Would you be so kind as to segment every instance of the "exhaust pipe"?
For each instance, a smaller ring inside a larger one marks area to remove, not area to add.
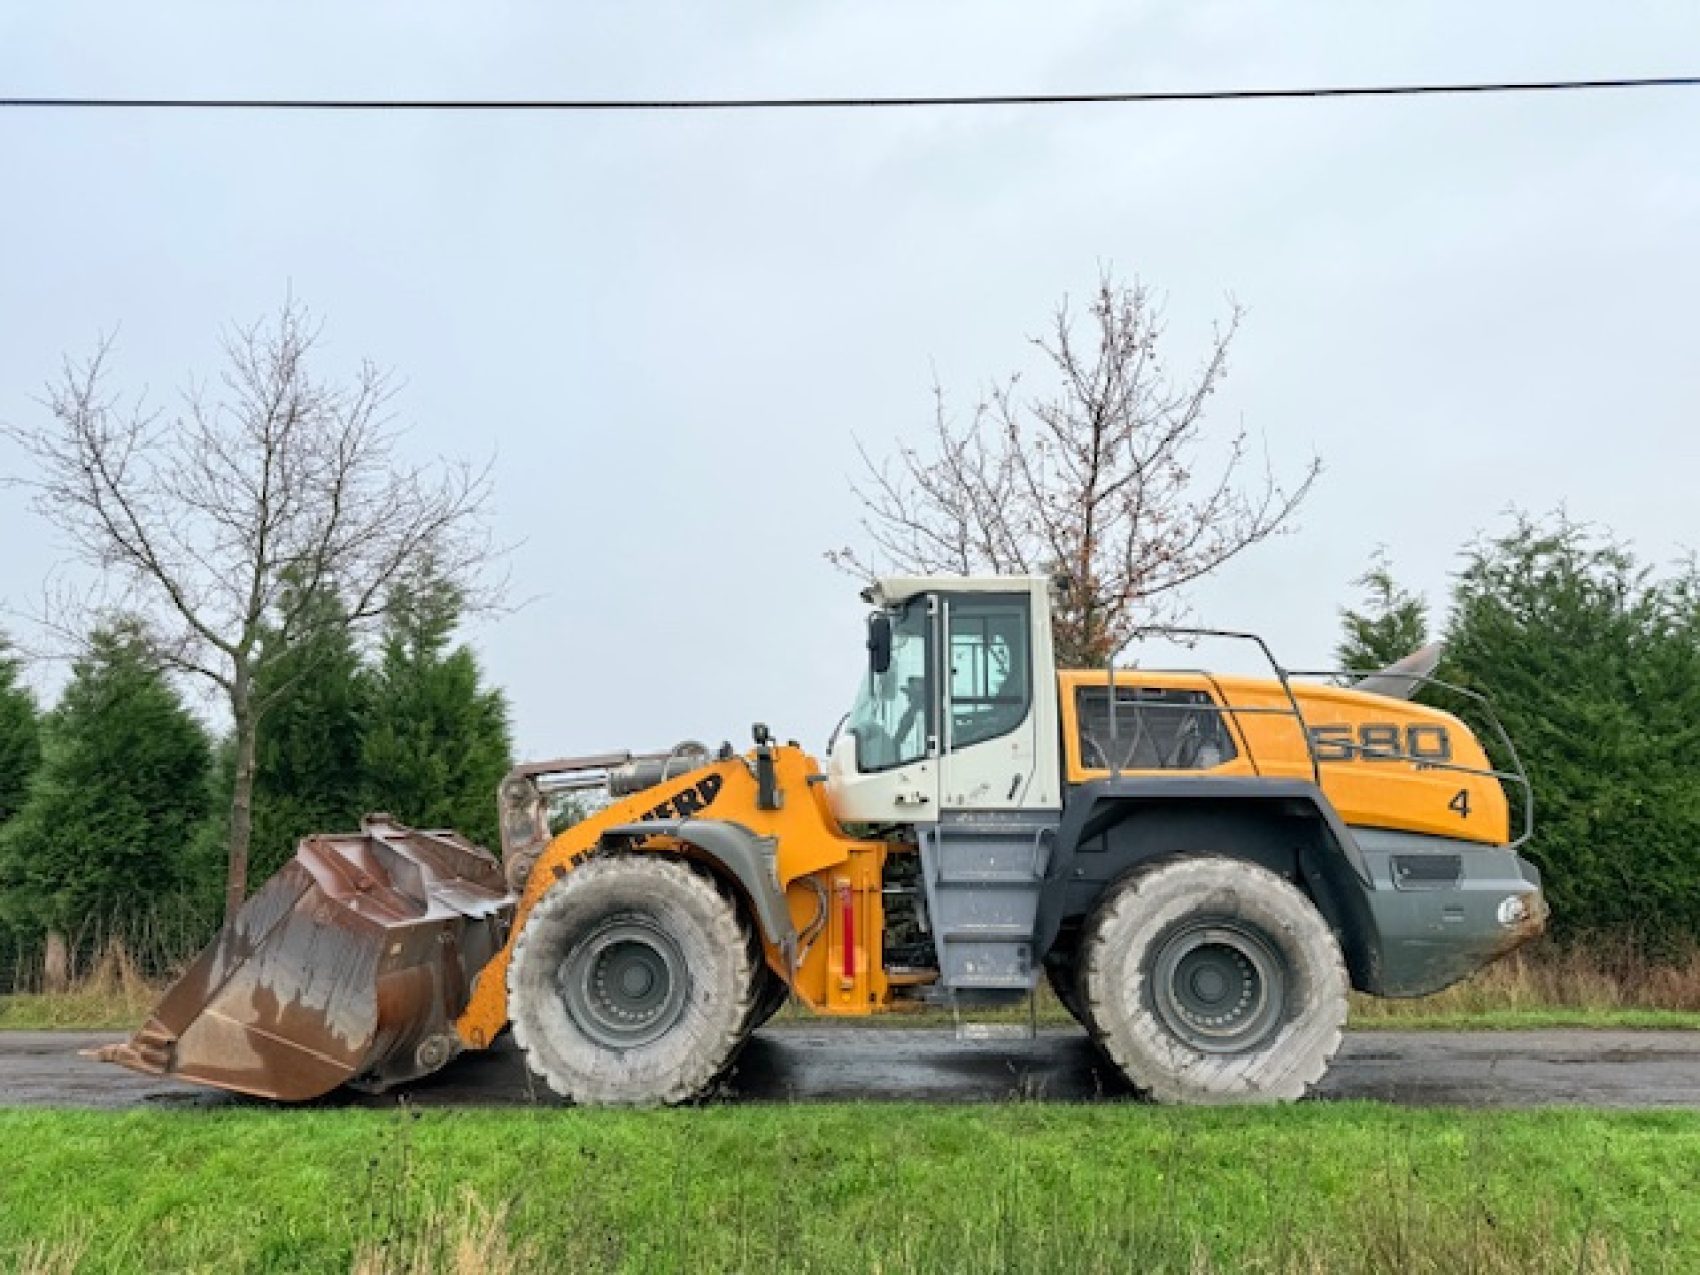
[[[1410,700],[1423,682],[1433,674],[1444,652],[1444,642],[1437,641],[1425,645],[1379,671],[1360,678],[1351,684],[1351,689],[1400,700]]]

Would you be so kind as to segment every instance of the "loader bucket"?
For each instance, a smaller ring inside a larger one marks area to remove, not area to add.
[[[300,843],[295,857],[256,893],[168,991],[132,1040],[93,1051],[96,1057],[142,1071],[270,1099],[297,1101],[318,1097],[345,1083],[376,1090],[427,1074],[449,1061],[462,1047],[452,1023],[466,1004],[474,976],[504,944],[514,901],[495,857],[455,833],[413,831],[382,816],[367,816],[359,834],[311,835]]]

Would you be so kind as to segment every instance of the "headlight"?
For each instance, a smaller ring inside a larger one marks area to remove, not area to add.
[[[1498,906],[1496,914],[1498,922],[1503,926],[1510,927],[1527,921],[1532,914],[1524,896],[1514,895],[1504,898]]]

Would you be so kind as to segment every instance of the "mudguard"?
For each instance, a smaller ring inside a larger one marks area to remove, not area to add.
[[[758,836],[740,823],[724,820],[689,818],[652,820],[613,826],[602,832],[603,843],[665,835],[695,847],[731,874],[741,887],[754,910],[765,939],[783,952],[794,952],[796,933],[775,867],[777,844],[776,838]]]

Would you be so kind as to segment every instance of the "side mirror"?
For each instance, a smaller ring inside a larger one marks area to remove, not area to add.
[[[869,616],[867,644],[870,669],[875,674],[883,674],[890,668],[892,652],[892,630],[890,618],[884,611]]]

